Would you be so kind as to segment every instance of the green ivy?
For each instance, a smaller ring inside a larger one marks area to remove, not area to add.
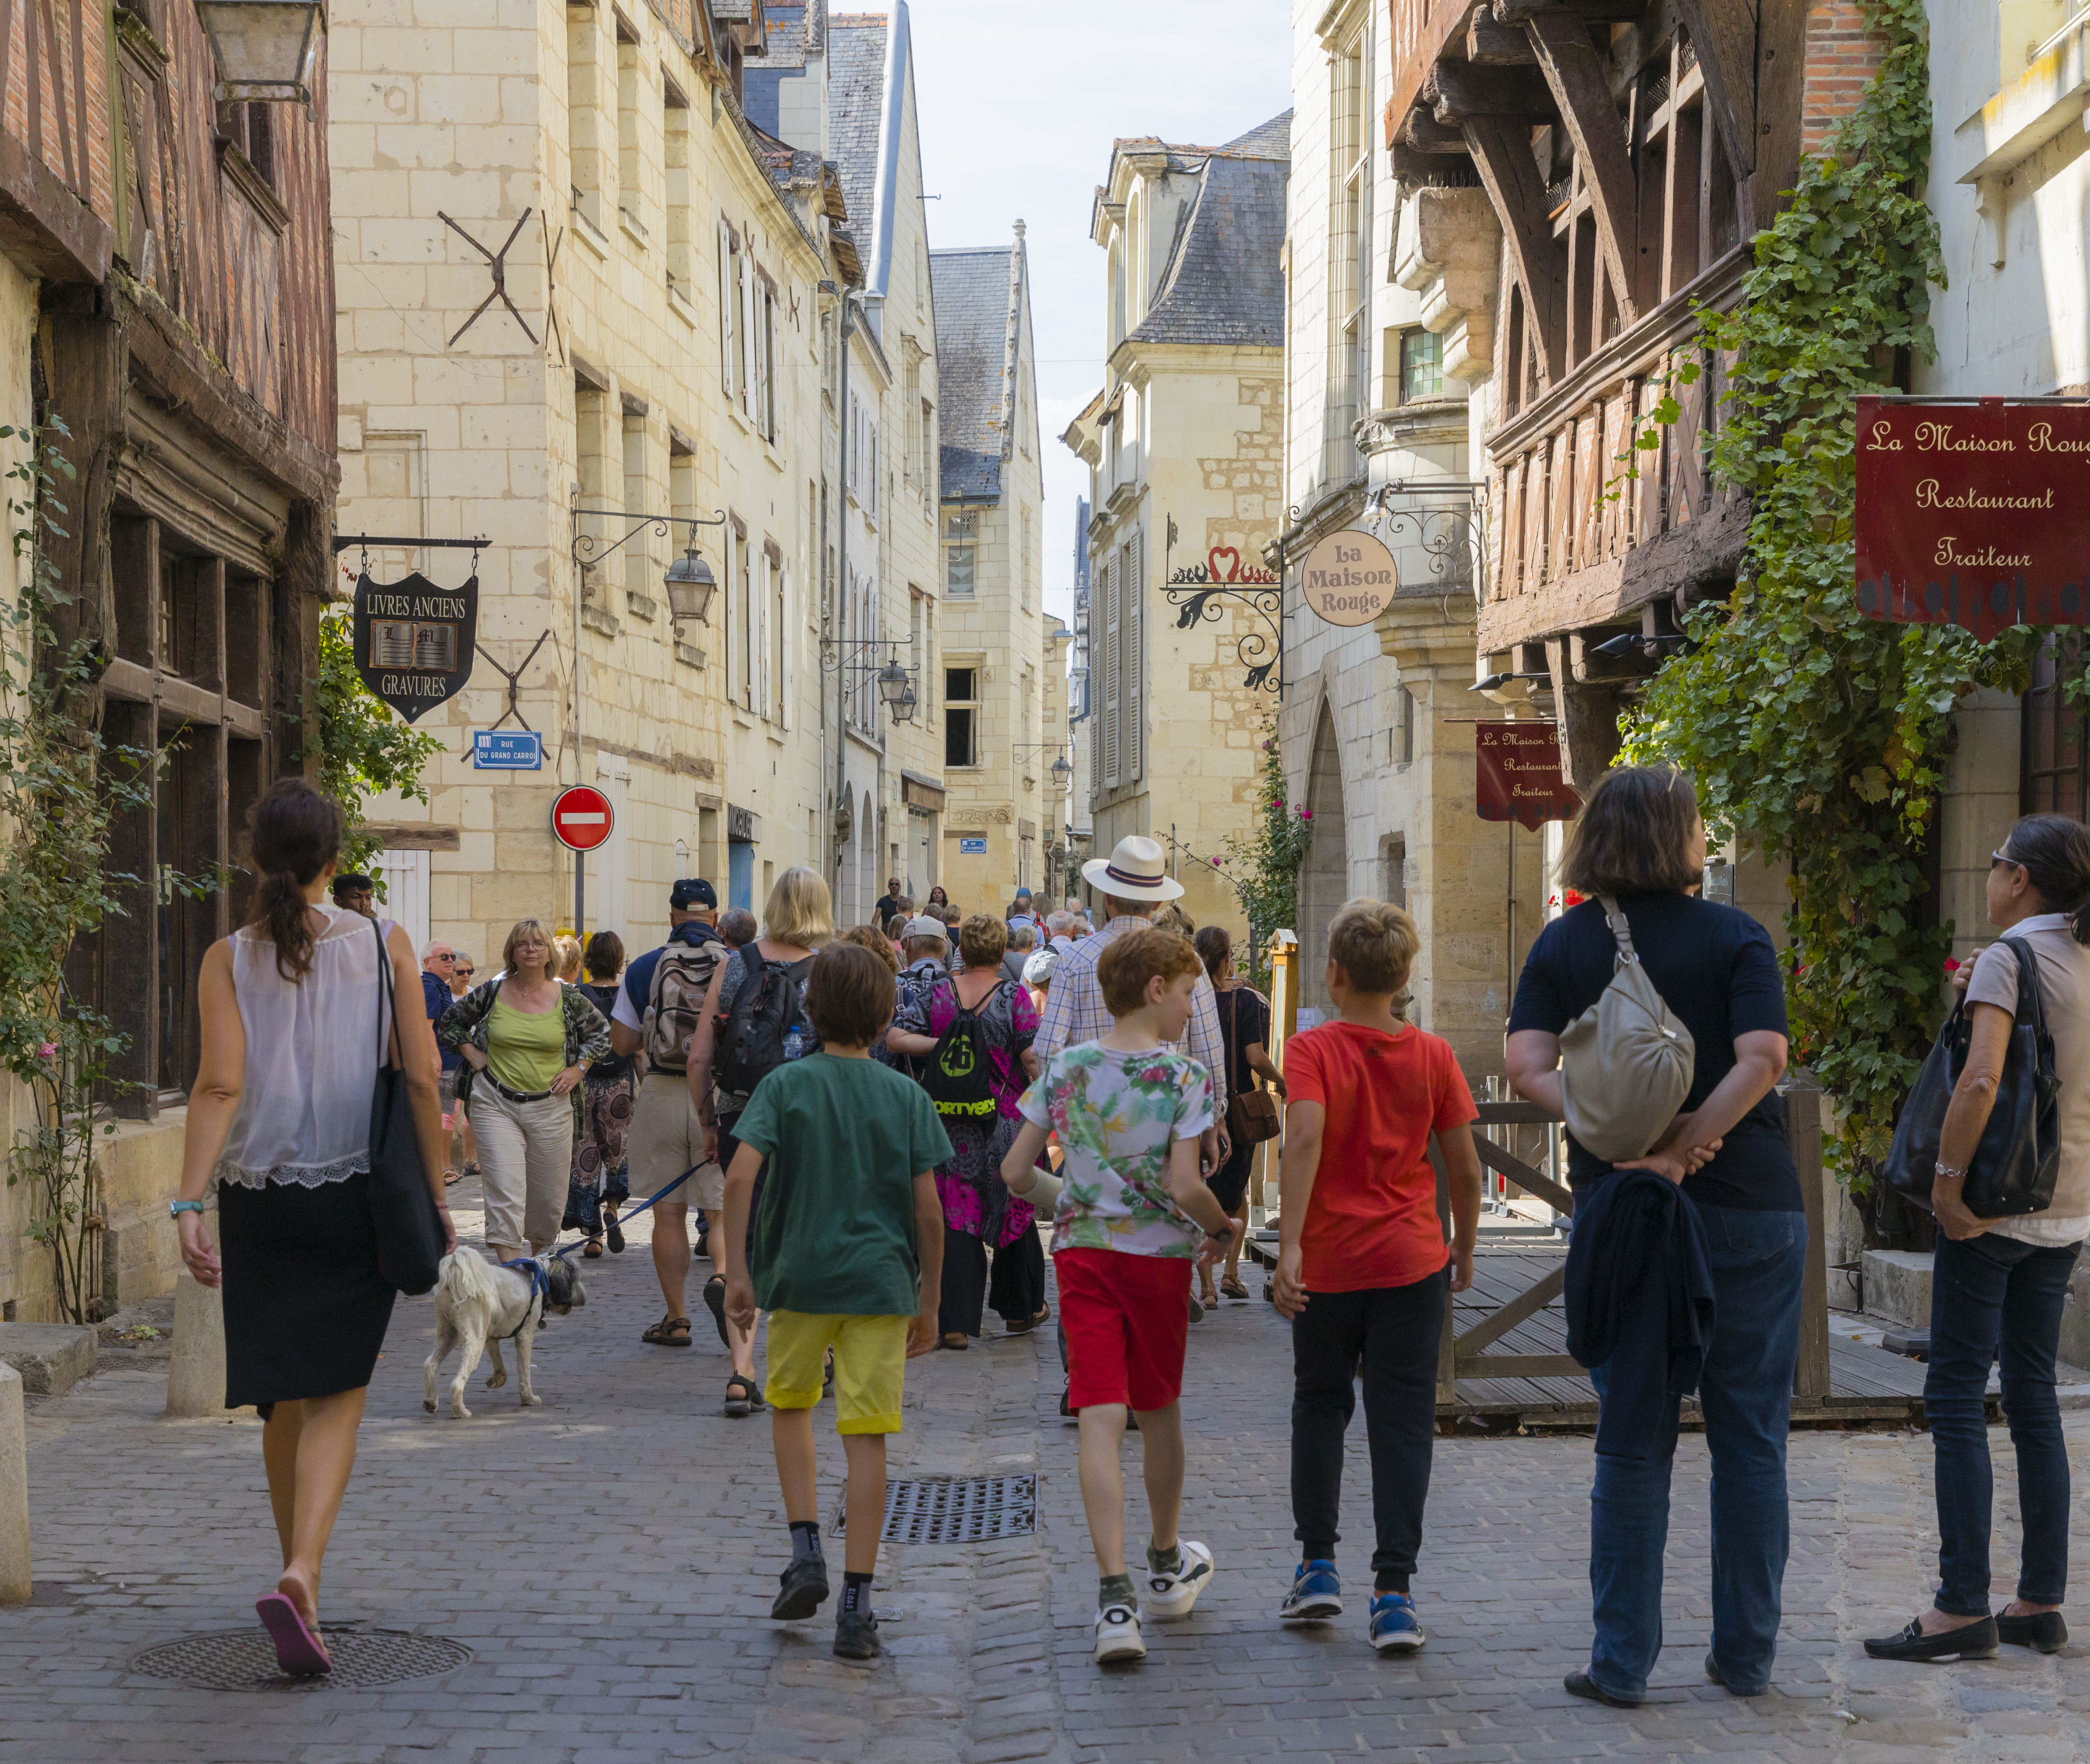
[[[354,660],[351,609],[344,606],[329,610],[319,621],[319,677],[307,684],[318,742],[297,758],[318,760],[316,784],[341,806],[349,828],[338,865],[342,871],[363,870],[380,848],[380,840],[363,831],[363,805],[367,796],[389,793],[424,803],[430,799],[419,776],[428,760],[443,749],[440,739],[413,730],[366,688]]]
[[[1886,58],[1822,157],[1804,164],[1791,205],[1757,239],[1740,303],[1730,315],[1704,314],[1705,344],[1733,359],[1712,466],[1752,506],[1742,576],[1727,604],[1697,607],[1685,622],[1692,647],[1665,663],[1629,718],[1627,757],[1676,759],[1696,776],[1709,823],[1791,857],[1788,998],[1797,1060],[1815,1071],[1839,1109],[1831,1161],[1878,1234],[1881,1160],[1935,1023],[1950,928],[1922,928],[1916,917],[1955,702],[1977,685],[2022,690],[2034,635],[2015,630],[1985,648],[1959,629],[1877,623],[1859,613],[1854,597],[1855,400],[1888,384],[1898,352],[1933,359],[1929,284],[1945,282],[1936,222],[1923,201],[1931,132],[1924,0],[1860,0],[1869,29],[1886,43]]]
[[[1271,983],[1270,942],[1275,929],[1295,929],[1298,920],[1298,879],[1313,837],[1311,811],[1291,806],[1274,729],[1262,742],[1263,756],[1257,778],[1254,831],[1249,838],[1230,837],[1225,848],[1224,870],[1234,884],[1250,927],[1253,955],[1245,969],[1250,985],[1266,992]]]

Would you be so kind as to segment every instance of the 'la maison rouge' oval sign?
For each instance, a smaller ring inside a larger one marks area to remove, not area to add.
[[[1394,560],[1385,545],[1373,535],[1352,529],[1331,533],[1317,543],[1304,562],[1301,580],[1304,603],[1317,617],[1337,626],[1356,626],[1369,624],[1383,612],[1397,591],[1398,578]]]

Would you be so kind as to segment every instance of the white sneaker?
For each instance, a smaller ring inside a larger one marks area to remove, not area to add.
[[[1184,1539],[1179,1542],[1180,1568],[1173,1573],[1149,1570],[1147,1594],[1149,1607],[1157,1618],[1175,1619],[1188,1616],[1200,1594],[1211,1581],[1215,1565],[1212,1554],[1203,1544]]]
[[[1099,1664],[1142,1658],[1146,1651],[1142,1633],[1139,1613],[1134,1606],[1114,1601],[1099,1609],[1094,1620],[1094,1659]]]

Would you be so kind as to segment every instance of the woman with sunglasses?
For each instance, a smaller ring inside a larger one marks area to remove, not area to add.
[[[453,1144],[449,1151],[460,1178],[482,1175],[475,1138],[469,1118],[467,1098],[454,1096],[453,1120],[460,1142]],[[471,989],[476,969],[471,958],[461,950],[455,950],[450,975],[450,991],[454,1000],[463,998]],[[457,1152],[462,1149],[462,1162],[457,1163]]]
[[[2058,1334],[2071,1276],[2090,1225],[2090,828],[2062,815],[2039,815],[2020,820],[1993,858],[1985,891],[1989,920],[2010,935],[1957,970],[1972,1022],[1969,1050],[1944,1118],[1931,1195],[1937,1225],[1924,1403],[1934,1453],[1941,1573],[1933,1606],[1895,1634],[1865,1641],[1872,1657],[1916,1661],[1992,1658],[2004,1641],[2057,1653],[2068,1639],[2062,1614],[2070,1530],[2070,1467],[2054,1387]],[[2032,951],[2059,1078],[2059,1169],[2051,1203],[2044,1211],[1994,1220],[1976,1216],[1963,1198],[1967,1175],[1996,1099],[2019,998],[2015,943]],[[1985,1406],[1988,1371],[2000,1352],[2002,1398],[2015,1450],[2023,1538],[2017,1597],[1992,1616],[1989,1555],[1993,1486]]]

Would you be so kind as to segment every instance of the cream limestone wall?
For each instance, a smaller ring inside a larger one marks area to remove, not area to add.
[[[746,809],[759,830],[755,884],[793,862],[824,863],[815,519],[832,418],[822,400],[818,282],[835,277],[814,188],[781,194],[755,161],[712,67],[687,55],[653,11],[503,1],[465,9],[443,0],[344,0],[329,16],[342,471],[339,531],[488,539],[479,558],[480,660],[468,688],[419,725],[445,744],[425,776],[432,801],[371,804],[372,820],[429,827],[432,931],[473,953],[489,974],[518,916],[574,921],[574,863],[549,833],[549,802],[563,784],[599,784],[619,808],[611,847],[588,858],[585,930],[616,928],[635,953],[664,935],[667,887],[679,870],[711,874],[725,894],[727,807]],[[720,586],[705,624],[671,622],[660,574],[686,541],[615,517],[587,517],[580,529],[604,548],[637,528],[616,554],[578,573],[570,557],[575,499],[591,508],[729,518],[697,541]],[[545,738],[545,767],[535,774],[475,771],[471,734],[502,720],[510,695],[494,663],[519,671],[514,711]],[[755,365],[721,337],[722,289],[745,342],[772,295],[774,433],[759,433]],[[372,553],[381,579],[418,567],[447,585],[467,574],[466,553],[399,549]],[[486,256],[503,250],[506,294],[472,319],[492,289]]]

